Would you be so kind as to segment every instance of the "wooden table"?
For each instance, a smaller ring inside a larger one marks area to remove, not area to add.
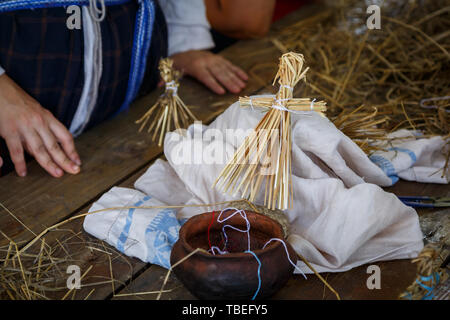
[[[162,156],[162,150],[152,142],[148,134],[137,132],[138,127],[134,123],[157,98],[161,91],[156,90],[134,104],[129,111],[85,133],[76,139],[76,146],[83,161],[82,172],[76,176],[67,175],[59,179],[52,178],[35,162],[30,163],[27,178],[20,178],[12,173],[0,179],[0,202],[9,209],[12,214],[0,208],[0,229],[9,237],[23,246],[48,227],[84,212],[105,192],[114,186],[131,187],[138,177],[158,158]],[[46,243],[57,246],[71,229],[79,238],[92,244],[91,248],[80,240],[64,250],[77,260],[83,274],[89,266],[93,266],[84,280],[82,289],[74,291],[72,298],[82,299],[89,295],[88,299],[155,299],[155,294],[126,295],[132,293],[155,291],[160,289],[166,270],[158,266],[144,263],[136,259],[125,257],[113,248],[94,239],[82,231],[82,219],[76,219],[62,226],[59,231],[50,232],[45,237]],[[268,36],[263,39],[239,42],[223,51],[221,55],[252,74],[242,95],[258,94],[272,81],[280,52],[270,41],[279,31],[297,21],[320,12],[321,7],[311,6],[291,14],[274,24]],[[340,294],[342,299],[395,299],[415,278],[415,266],[408,260],[377,263],[382,273],[382,288],[378,290],[367,290],[367,266],[362,266],[347,272],[322,275]],[[210,122],[239,97],[229,94],[217,96],[192,79],[183,79],[178,93],[188,105],[195,105],[193,112],[205,123]],[[275,295],[274,299],[335,299],[335,297],[314,275],[305,280],[299,276],[292,276],[286,287]],[[423,195],[450,196],[450,186],[412,183],[402,181],[387,190],[400,195]],[[172,275],[165,288],[174,290],[163,295],[162,299],[192,299],[193,297]],[[48,297],[61,298],[68,290],[49,293]],[[260,50],[257,60],[248,58],[255,50]],[[91,249],[95,242],[97,246],[104,246],[104,251]],[[0,246],[7,244],[8,240],[0,236]],[[268,66],[263,68],[254,68],[255,64]]]

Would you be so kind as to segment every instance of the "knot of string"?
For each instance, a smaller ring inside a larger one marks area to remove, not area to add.
[[[165,86],[165,90],[168,91],[172,91],[172,92],[173,95],[177,95],[178,89],[178,85],[173,79],[172,81],[166,82]]]
[[[95,22],[101,22],[104,20],[106,13],[106,8],[104,0],[89,0],[89,11],[92,18]],[[98,7],[97,2],[100,2],[100,7]]]

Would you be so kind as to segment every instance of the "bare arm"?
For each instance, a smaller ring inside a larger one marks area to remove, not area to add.
[[[268,31],[270,27],[273,15],[276,0],[205,0],[205,4],[207,13],[207,17],[212,27],[218,31],[230,37],[240,39],[259,38],[264,36]]]

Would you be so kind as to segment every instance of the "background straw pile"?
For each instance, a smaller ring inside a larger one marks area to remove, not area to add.
[[[448,1],[439,0],[427,1],[384,1],[381,7],[381,30],[367,30],[366,21],[369,15],[365,12],[367,7],[371,2],[347,0],[345,1],[327,1],[329,9],[289,27],[269,41],[282,52],[294,51],[303,53],[310,69],[307,84],[300,96],[307,97],[316,97],[326,100],[328,104],[327,116],[335,122],[336,126],[362,147],[365,152],[370,153],[375,150],[369,143],[375,139],[385,139],[387,133],[401,128],[419,130],[426,136],[439,135],[450,141],[450,98],[434,101],[422,100],[432,98],[450,96],[450,6]],[[448,159],[450,152],[450,142],[442,151]],[[253,69],[275,68],[275,66],[261,66],[255,65]],[[257,56],[259,51],[251,54]]]

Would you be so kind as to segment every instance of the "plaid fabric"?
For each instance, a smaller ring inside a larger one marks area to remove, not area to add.
[[[43,106],[52,112],[65,126],[69,127],[78,105],[84,83],[84,69],[83,65],[84,49],[83,30],[69,30],[66,26],[67,14],[65,8],[47,8],[35,10],[22,10],[0,14],[0,63],[8,75]],[[105,20],[101,23],[102,35],[103,70],[97,103],[86,129],[91,127],[114,115],[123,103],[127,89],[134,33],[135,18],[138,7],[137,1],[130,1],[124,5],[107,6]],[[160,58],[167,56],[167,31],[164,16],[156,1],[155,21],[151,45],[148,56],[146,72],[140,93],[146,93],[155,87],[159,79],[158,63]],[[0,153],[5,160],[5,143],[0,142]],[[1,173],[6,173],[7,160]]]
[[[63,7],[35,10],[26,10],[0,14],[0,63],[10,77],[68,127],[76,110],[83,87],[84,79],[83,59],[84,51],[82,30],[69,30],[66,26],[67,13]],[[102,31],[103,71],[97,104],[88,127],[92,126],[113,115],[123,102],[127,88],[134,31],[134,25],[138,4],[133,0],[126,4],[107,7],[107,16],[101,24]],[[167,33],[164,18],[159,6],[156,6],[156,18],[143,89],[147,92],[156,85],[159,75],[156,67],[160,57],[167,55]]]

